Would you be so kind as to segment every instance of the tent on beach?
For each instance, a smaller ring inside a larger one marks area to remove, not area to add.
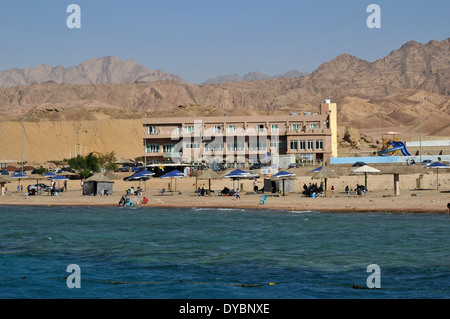
[[[100,174],[95,174],[84,181],[83,186],[83,195],[95,196],[99,195],[103,196],[104,195],[112,195],[113,189],[113,184],[114,182],[103,174],[99,173]]]
[[[286,189],[286,187],[288,191],[293,191],[294,187],[293,180],[296,178],[294,173],[292,173],[284,171],[281,171],[276,174],[272,176],[271,176],[270,180],[275,181],[281,181],[282,185],[282,196],[285,196]],[[289,179],[290,183],[285,182]]]

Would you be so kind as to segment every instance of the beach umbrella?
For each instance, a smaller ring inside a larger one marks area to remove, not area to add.
[[[444,164],[439,162],[435,162],[426,166],[427,169],[436,169],[437,179],[437,191],[439,188],[439,180],[438,182],[439,176],[439,169],[446,169],[450,168],[450,166]]]
[[[28,178],[29,176],[25,174],[21,173],[13,173],[15,174],[11,175],[11,178],[18,179],[19,183],[18,185],[20,185],[20,183],[21,179]]]
[[[238,181],[243,178],[247,178],[247,179],[251,178],[255,178],[251,176],[255,174],[251,174],[248,172],[240,169],[236,169],[222,177],[226,178],[230,178],[233,179],[233,190],[235,187],[235,180],[239,180]]]
[[[352,170],[352,173],[355,174],[364,174],[365,176],[365,188],[367,192],[367,175],[369,174],[373,174],[380,173],[381,171],[377,169],[367,165],[363,165],[365,166],[362,166]]]
[[[325,165],[326,166],[322,166],[322,169],[321,169],[312,176],[312,179],[324,179],[324,184],[325,196],[326,198],[327,188],[327,180],[331,178],[339,178],[339,175],[336,173],[329,167]]]
[[[282,180],[282,184],[283,190],[282,195],[285,196],[285,180],[287,179],[291,179],[295,178],[296,175],[293,173],[288,172],[284,171],[281,171],[271,177],[271,179],[275,180],[280,179]]]
[[[127,181],[139,181],[139,188],[140,186],[141,181],[146,181],[151,177],[149,176],[155,175],[155,173],[145,170],[138,172],[128,177],[125,177],[124,180]],[[146,182],[145,184],[145,190],[146,188]]]
[[[209,182],[209,196],[211,193],[211,180],[216,180],[222,178],[212,169],[208,169],[204,171],[195,179],[206,180],[210,181]]]
[[[50,172],[43,175],[44,178],[49,178],[57,175],[53,172]]]
[[[322,168],[322,166],[319,167],[314,169],[309,172],[315,173],[321,170]]]
[[[171,180],[171,189],[172,187],[172,179],[175,178],[175,192],[176,190],[176,179],[184,177],[184,173],[176,169],[169,172],[162,176],[160,177],[163,178],[170,178]],[[172,193],[173,195],[173,192]]]
[[[56,175],[50,178],[50,180],[54,181],[58,181],[58,188],[60,188],[60,181],[66,181],[70,179],[64,176],[58,175]]]

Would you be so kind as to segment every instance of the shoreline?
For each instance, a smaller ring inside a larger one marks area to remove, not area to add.
[[[324,213],[421,213],[440,213],[447,214],[446,207],[446,201],[441,201],[429,200],[435,205],[417,205],[411,202],[410,198],[400,197],[393,197],[388,199],[397,202],[395,206],[391,206],[386,203],[386,198],[363,197],[343,198],[345,197],[309,198],[302,198],[292,194],[285,197],[269,198],[269,200],[277,200],[277,203],[255,204],[262,195],[243,195],[242,199],[226,198],[227,203],[213,203],[217,197],[204,197],[189,195],[180,195],[148,196],[150,201],[146,204],[139,203],[136,207],[124,207],[125,209],[130,208],[150,209],[155,208],[179,208],[222,209],[266,210],[279,211],[316,211]],[[38,196],[37,200],[31,199],[0,201],[0,208],[8,206],[47,207],[118,207],[118,201],[122,195],[115,195],[102,197],[94,196],[85,196],[77,201],[61,196]],[[208,199],[206,203],[192,203],[198,199]],[[171,203],[162,202],[164,201],[172,199]],[[286,203],[279,203],[285,199]],[[295,204],[295,200],[300,201]],[[191,205],[186,203],[191,201]],[[370,203],[374,205],[366,205]],[[384,201],[384,204],[379,203]],[[402,203],[407,204],[403,206]]]

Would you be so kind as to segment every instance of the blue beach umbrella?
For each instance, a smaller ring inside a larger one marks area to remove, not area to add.
[[[139,181],[139,188],[140,186],[140,182],[142,181],[146,181],[151,177],[149,176],[155,175],[155,173],[145,170],[143,170],[132,175],[124,178],[124,181]],[[145,187],[146,189],[146,185],[145,183]]]
[[[54,172],[50,172],[45,174],[42,176],[46,178],[52,177],[56,175]]]
[[[439,188],[439,184],[438,179],[439,169],[446,169],[450,168],[450,166],[444,164],[439,162],[435,162],[433,163],[426,166],[427,170],[428,168],[432,169],[436,169],[437,179],[437,191]]]
[[[58,181],[58,188],[60,188],[60,186],[59,182],[62,181],[66,181],[70,179],[68,178],[60,175],[56,175],[50,178],[50,180],[54,181]]]
[[[246,171],[244,171],[240,169],[236,169],[224,176],[224,177],[229,178],[234,178],[238,179],[246,175],[249,175],[250,173]]]
[[[231,178],[233,181],[233,190],[235,187],[235,180],[239,180],[238,181],[242,178],[247,178],[251,175],[249,172],[241,170],[242,169],[236,169],[224,176],[222,177],[227,178]]]
[[[319,167],[314,169],[309,172],[315,173],[318,172],[322,169],[322,166]]]
[[[172,184],[172,179],[175,178],[175,192],[176,190],[176,179],[184,177],[184,173],[176,169],[169,172],[162,176],[160,177],[163,178],[170,178],[171,180],[171,186]]]

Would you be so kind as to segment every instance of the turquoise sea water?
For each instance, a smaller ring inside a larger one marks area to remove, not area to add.
[[[0,206],[0,298],[76,298],[219,299],[387,298],[431,298],[438,299],[450,297],[450,215],[426,213],[397,214],[385,213],[329,213],[309,211],[288,211],[213,209],[172,209],[97,207],[22,207]],[[380,267],[381,289],[372,290],[351,288],[355,283],[365,288],[368,276],[367,265],[376,264]],[[81,275],[81,288],[69,289],[66,284],[67,268],[71,264],[79,264]]]

